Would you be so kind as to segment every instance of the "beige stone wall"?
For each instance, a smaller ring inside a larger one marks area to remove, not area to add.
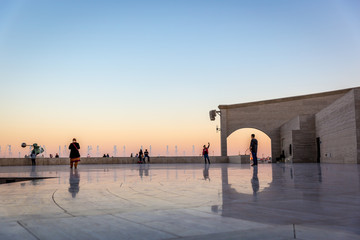
[[[316,162],[316,140],[315,119],[315,115],[299,115],[300,121],[300,130],[293,130],[293,159],[292,159],[294,163],[301,162],[303,163],[308,162]]]
[[[360,164],[360,89],[358,88],[356,89],[354,89],[355,110],[356,125],[356,129],[357,147],[357,163]]]
[[[250,162],[250,155],[236,155],[234,156],[230,156],[228,157],[229,161],[229,163],[245,164],[249,164]]]
[[[294,147],[292,145],[292,154],[290,155],[289,149],[289,145],[293,143],[293,130],[299,130],[300,128],[300,118],[301,117],[297,116],[284,124],[280,127],[280,138],[281,152],[284,151],[285,156],[286,160],[292,161],[294,151]]]
[[[321,157],[320,161],[328,163],[358,163],[358,145],[356,124],[355,101],[355,92],[352,90],[329,106],[325,108],[315,115],[316,129],[316,137],[320,137],[321,145]]]
[[[281,126],[280,130],[281,146],[281,151],[284,151],[286,160],[294,162],[316,162],[316,146],[315,123],[315,115],[301,115],[294,118],[288,122]],[[290,143],[292,146],[292,153],[290,156]]]
[[[338,91],[288,98],[242,104],[230,105],[220,105],[219,108],[221,111],[221,150],[222,156],[227,156],[227,145],[226,140],[229,135],[235,131],[242,128],[253,128],[261,130],[271,138],[272,144],[272,155],[273,159],[280,156],[281,150],[280,127],[292,119],[300,115],[313,115],[332,103],[351,90],[341,90]]]

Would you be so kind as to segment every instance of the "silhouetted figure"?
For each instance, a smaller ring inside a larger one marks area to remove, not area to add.
[[[146,161],[146,157],[148,160],[148,164],[150,161],[149,153],[147,149],[145,149],[144,155],[144,159],[143,160],[145,164]]]
[[[75,170],[77,167],[78,163],[80,160],[80,151],[79,153],[80,146],[78,142],[77,144],[76,138],[73,138],[73,142],[69,145],[70,153],[70,168],[73,168],[73,165],[75,165]]]
[[[141,148],[139,151],[139,153],[138,155],[139,161],[137,162],[142,163],[143,161],[143,152]]]
[[[210,164],[210,160],[208,154],[209,154],[209,150],[208,150],[210,146],[210,144],[209,142],[207,148],[206,145],[203,145],[203,151],[202,153],[204,157],[205,164],[206,164],[208,160],[209,165]]]
[[[36,154],[34,150],[33,149],[30,155],[32,163],[32,165],[36,165]]]
[[[253,158],[253,164],[250,166],[257,166],[258,162],[257,161],[257,156],[258,142],[256,138],[255,140],[255,134],[251,134],[250,150]]]
[[[57,153],[56,152],[55,158],[59,158],[59,154]]]

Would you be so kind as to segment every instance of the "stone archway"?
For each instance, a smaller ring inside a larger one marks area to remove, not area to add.
[[[242,128],[253,128],[261,130],[268,135],[271,140],[271,148],[272,160],[280,157],[282,150],[281,142],[283,137],[286,140],[293,141],[293,139],[286,134],[301,130],[301,139],[315,139],[315,115],[329,105],[349,92],[349,89],[337,91],[293,97],[263,101],[239,104],[227,105],[219,105],[220,112],[221,140],[221,156],[228,156],[227,149],[227,138],[235,131]],[[297,144],[292,144],[292,152],[303,147],[301,141],[297,141]],[[313,148],[306,157],[311,161]],[[301,125],[305,120],[306,126]]]
[[[259,158],[265,157],[271,157],[271,138],[264,132],[258,129],[252,128],[243,128],[235,131],[228,136],[227,141],[227,152],[229,156],[240,155],[250,155],[249,145],[251,138],[251,134],[255,134],[255,136],[258,140],[259,144],[258,155]]]

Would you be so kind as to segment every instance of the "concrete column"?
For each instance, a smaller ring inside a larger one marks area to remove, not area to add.
[[[221,109],[220,125],[221,127],[221,156],[227,156],[227,139],[228,135],[227,122],[227,109]]]

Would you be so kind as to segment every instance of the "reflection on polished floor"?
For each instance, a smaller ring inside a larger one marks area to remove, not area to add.
[[[155,164],[153,165],[79,165],[78,169],[71,170],[64,166],[46,166],[0,167],[0,178],[34,178],[34,180],[0,184],[0,239],[173,239],[360,239],[360,165],[300,164],[264,164],[254,168],[247,165],[233,164],[214,164],[210,165],[192,164]],[[47,177],[55,178],[41,179]]]

